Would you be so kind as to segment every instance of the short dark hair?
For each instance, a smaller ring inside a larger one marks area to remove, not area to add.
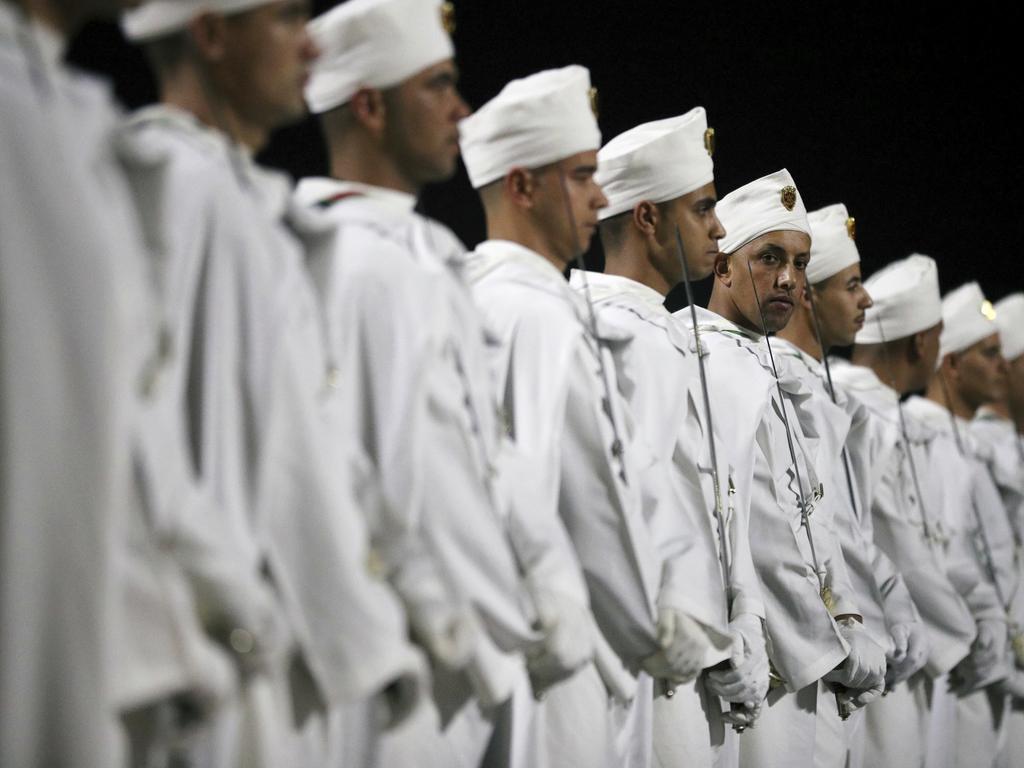
[[[187,34],[183,29],[146,42],[143,47],[143,51],[150,65],[158,76],[166,75],[175,71],[181,64],[185,57],[188,44]]]
[[[632,206],[625,211],[602,220],[599,223],[599,229],[602,246],[610,250],[616,250],[622,247],[628,227],[631,226],[634,207]],[[665,218],[669,210],[669,206],[674,200],[670,200],[654,204],[661,218]]]

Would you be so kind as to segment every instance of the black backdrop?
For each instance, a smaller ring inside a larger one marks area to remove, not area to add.
[[[606,139],[640,122],[678,114],[703,104],[717,133],[716,173],[719,195],[782,166],[792,172],[809,208],[842,201],[858,221],[858,242],[866,273],[916,250],[937,258],[944,291],[976,278],[992,300],[1024,288],[1015,249],[1021,224],[1020,158],[1019,12],[1005,9],[989,13],[982,5],[941,12],[932,4],[902,9],[823,3],[746,4],[529,2],[513,0],[458,0],[455,37],[465,99],[475,108],[494,95],[508,79],[572,62],[587,65],[600,92],[600,123]],[[126,46],[113,25],[89,25],[76,40],[69,55],[75,63],[113,77],[119,96],[131,107],[153,99],[153,86],[140,55]],[[452,181],[425,190],[421,209],[451,226],[470,247],[484,237],[483,214],[463,170]],[[325,159],[314,122],[282,130],[263,154],[263,160],[298,176],[323,172]],[[591,267],[601,267],[600,249],[596,244],[589,256]],[[317,13],[334,3],[316,2]]]

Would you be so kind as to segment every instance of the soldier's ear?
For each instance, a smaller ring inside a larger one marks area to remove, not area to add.
[[[520,207],[529,208],[533,206],[536,181],[532,172],[524,168],[513,168],[504,176],[503,184],[506,194],[511,201]]]
[[[801,305],[807,312],[811,312],[811,301],[810,292],[815,289],[804,279],[802,287],[799,291],[799,300]]]
[[[632,222],[634,227],[646,238],[650,238],[655,236],[660,216],[656,205],[648,201],[642,201],[634,207],[632,213]]]
[[[713,272],[716,278],[728,287],[731,287],[733,279],[732,260],[732,255],[719,252],[714,261]]]
[[[387,117],[387,111],[382,92],[378,89],[366,88],[360,88],[351,98],[348,104],[351,113],[354,120],[375,136],[383,135]]]
[[[192,20],[187,27],[187,39],[198,57],[205,62],[217,62],[223,59],[226,54],[227,47],[226,38],[227,34],[225,18],[219,14],[209,13],[203,13]]]

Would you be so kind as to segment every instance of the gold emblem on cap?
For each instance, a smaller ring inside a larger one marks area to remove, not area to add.
[[[992,303],[988,300],[984,300],[980,307],[980,313],[990,321],[996,321],[997,313]]]
[[[846,230],[848,235],[851,240],[856,240],[856,221],[854,217],[849,217],[846,221]]]
[[[712,127],[708,127],[704,133],[704,146],[709,156],[713,156],[715,149],[715,129]]]
[[[456,28],[455,9],[453,2],[443,2],[440,9],[442,26],[446,32],[450,36],[454,34]]]
[[[785,207],[787,211],[792,211],[795,206],[797,199],[797,192],[795,187],[791,185],[787,185],[781,189],[781,193],[780,193],[782,205]]]
[[[598,89],[593,86],[589,88],[588,93],[589,102],[591,110],[595,118],[599,118],[599,96]]]

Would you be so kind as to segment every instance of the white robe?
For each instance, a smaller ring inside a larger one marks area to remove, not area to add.
[[[834,520],[838,538],[865,627],[872,639],[885,651],[891,648],[890,628],[898,624],[915,624],[921,621],[906,585],[890,559],[875,544],[869,504],[865,506],[864,499],[870,500],[867,479],[862,475],[880,458],[872,453],[879,448],[879,440],[866,407],[836,384],[834,397],[830,394],[825,366],[784,338],[772,341],[777,355],[787,359],[814,393],[810,406],[836,403],[849,417],[849,421],[833,424],[834,436],[841,444],[839,461],[834,465],[831,477],[835,513]],[[867,713],[859,709],[845,725],[849,765],[872,765],[878,759],[877,752],[866,758],[867,729],[862,722]],[[823,423],[827,415],[819,411],[818,420]],[[843,423],[849,423],[849,430],[840,429]]]
[[[862,477],[865,468],[880,459],[871,453],[877,446],[866,406],[836,385],[835,402],[849,417],[849,430],[836,432],[835,437],[841,441],[841,454],[832,474],[831,485],[837,502],[834,519],[843,555],[864,623],[872,638],[883,650],[890,647],[889,629],[896,624],[916,623],[920,620],[906,585],[890,559],[874,544],[869,505],[865,506],[867,483]],[[783,338],[773,342],[778,353],[791,361],[791,365],[815,392],[810,404],[834,402],[828,390],[826,370],[823,365]],[[844,468],[845,462],[849,468],[849,479]]]
[[[414,611],[471,611],[486,631],[477,641],[488,661],[475,671],[499,702],[511,696],[523,669],[515,655],[537,639],[529,624],[533,614],[520,575],[533,554],[509,548],[517,540],[517,529],[502,507],[497,479],[503,460],[482,325],[459,273],[465,250],[451,232],[413,212],[414,198],[395,191],[317,177],[301,181],[295,197],[302,207],[320,211],[332,226],[332,239],[310,253],[311,270],[322,294],[331,361],[341,372],[340,392],[379,481],[384,503],[373,521],[395,583]],[[470,687],[451,684],[436,693],[443,727],[460,708],[475,705],[467,700]]]
[[[6,1],[0,7],[0,168],[4,181],[0,195],[0,549],[0,760],[9,766],[111,766],[119,763],[112,685],[114,623],[117,609],[115,570],[119,535],[128,520],[129,425],[130,381],[126,375],[130,312],[118,271],[126,255],[111,247],[105,221],[93,197],[95,186],[75,149],[70,113],[59,92],[67,73],[54,69],[26,54],[28,27]]]
[[[764,619],[761,591],[750,554],[748,520],[730,505],[729,486],[732,468],[720,459],[719,475],[725,542],[721,541],[717,523],[707,427],[694,341],[689,331],[664,308],[661,294],[626,277],[587,272],[588,287],[599,317],[632,333],[632,343],[616,348],[615,358],[620,386],[655,461],[649,473],[661,472],[665,478],[651,477],[645,489],[656,503],[649,518],[663,567],[658,602],[675,607],[703,623],[712,637],[727,635],[729,620],[745,612]],[[655,748],[659,765],[668,766],[719,750],[727,733],[717,713],[724,704],[697,685],[682,686],[671,700],[659,696],[655,704]],[[722,643],[716,643],[704,667],[711,667],[723,658]],[[729,583],[731,595],[726,592],[721,559],[724,546],[730,566]],[[571,284],[582,292],[582,275],[573,271]],[[724,435],[715,434],[717,456],[719,448]]]
[[[15,119],[5,126],[5,178],[18,193],[0,206],[5,331],[3,372],[19,372],[4,381],[6,422],[2,455],[16,460],[4,471],[5,587],[17,600],[3,600],[3,677],[12,687],[3,691],[0,759],[6,765],[117,765],[114,718],[119,713],[162,705],[171,696],[203,689],[206,694],[225,695],[234,673],[200,628],[189,576],[250,583],[223,562],[225,551],[191,518],[205,503],[185,465],[180,424],[171,419],[161,385],[170,361],[159,343],[159,316],[146,274],[145,252],[123,175],[115,157],[114,129],[120,115],[106,87],[91,78],[70,73],[59,64],[60,43],[53,35],[24,26],[6,4],[0,4],[0,60],[6,68],[3,114]],[[33,510],[34,526],[26,529],[7,509]],[[23,597],[31,592],[46,612],[33,618]],[[167,750],[172,728],[150,744],[130,746]],[[60,188],[43,195],[41,181],[60,178]],[[26,584],[25,556],[41,571]],[[53,519],[60,521],[61,537],[52,536]],[[33,442],[27,442],[23,424],[31,424]],[[23,643],[46,650],[35,657]],[[46,476],[52,467],[60,468],[59,479]],[[52,673],[60,681],[57,687],[44,679]],[[47,537],[33,543],[32,530]],[[49,652],[57,656],[38,666]]]
[[[1014,533],[1018,579],[1018,583],[1024,571],[1024,562],[1021,555],[1021,542],[1024,528],[1024,444],[1012,421],[999,416],[988,408],[982,407],[971,424],[971,434],[984,453],[986,462],[1001,495],[1008,518]],[[1006,734],[1006,744],[997,761],[1000,768],[1011,768],[1024,752],[1024,702],[1016,699],[1007,711]],[[1012,603],[1011,616],[1017,624],[1016,632],[1024,625],[1024,592],[1019,587]],[[1012,648],[1008,656],[1012,664],[1017,663]]]
[[[977,456],[967,423],[959,419],[955,425],[946,407],[920,397],[913,397],[905,404],[906,413],[935,433],[926,447],[927,474],[924,493],[934,509],[939,509],[951,540],[944,558],[947,571],[958,590],[964,597],[976,622],[985,619],[1006,623],[1007,615],[996,588],[996,579],[1004,595],[1011,595],[1016,577],[1012,533],[998,494],[985,465]],[[953,720],[952,727],[937,727],[934,718],[927,762],[930,767],[967,764],[993,765],[1005,737],[1003,714],[1004,698],[993,689],[983,688],[972,693],[957,697],[951,709]],[[988,679],[994,681],[1005,675],[1008,668],[1003,664]],[[1006,651],[1006,627],[996,639]],[[995,577],[988,571],[990,557]]]
[[[552,264],[525,247],[508,241],[486,241],[470,256],[466,267],[476,302],[490,328],[503,343],[495,350],[496,388],[516,449],[532,472],[529,494],[539,514],[565,525],[586,579],[590,604],[600,631],[619,659],[618,667],[599,650],[596,660],[606,686],[628,695],[629,675],[636,675],[641,661],[657,650],[654,611],[659,566],[644,515],[640,486],[639,448],[634,442],[627,404],[620,398],[610,347],[629,343],[628,334],[599,322],[599,340],[590,335],[587,308]],[[604,702],[594,701],[593,669],[587,668],[551,691],[547,701],[550,754],[553,766],[581,759],[578,754],[601,754],[601,744],[611,742],[612,723],[603,720],[609,710]],[[603,358],[607,387],[602,383],[599,355]],[[616,435],[621,442],[621,453],[612,447]]]
[[[849,650],[832,616],[859,613],[831,521],[834,489],[826,488],[823,496],[812,491],[824,484],[819,480],[835,460],[829,435],[818,434],[814,415],[807,407],[812,393],[776,354],[776,362],[784,395],[781,403],[764,340],[708,310],[696,308],[702,343],[709,347],[708,382],[722,433],[731,436],[729,462],[737,468],[737,503],[749,508],[751,554],[761,582],[765,607],[769,658],[786,691],[770,690],[759,724],[740,739],[740,765],[811,765],[815,758],[815,721],[820,717],[838,718],[833,700],[826,695],[819,706],[818,680],[844,660]],[[802,523],[796,484],[798,472],[807,502],[815,504],[809,519],[820,570],[833,596],[832,614],[823,602],[806,531]],[[781,409],[785,407],[798,464],[794,468]],[[829,416],[841,423],[846,415],[832,406]],[[685,308],[674,314],[689,325],[690,309]]]
[[[285,224],[288,184],[256,167],[244,153],[186,113],[160,105],[138,112],[125,127],[121,139],[126,166],[141,210],[147,240],[157,256],[157,272],[173,345],[189,366],[172,386],[187,420],[192,459],[215,501],[220,525],[248,566],[267,571],[300,652],[297,658],[308,674],[291,676],[287,692],[298,721],[270,724],[298,728],[306,714],[372,697],[399,674],[413,673],[420,663],[404,639],[404,620],[397,602],[376,573],[352,493],[351,453],[324,356],[321,316],[304,267],[302,250]],[[295,216],[292,222],[315,232],[316,226]]]
[[[927,449],[936,433],[909,414],[904,413],[908,441],[904,441],[897,393],[879,380],[871,369],[835,361],[832,372],[836,386],[862,402],[869,412],[867,448],[851,455],[866,498],[870,499],[874,541],[898,568],[914,600],[929,642],[929,655],[925,668],[896,691],[867,707],[866,764],[890,759],[896,750],[912,764],[921,765],[929,752],[942,751],[934,736],[953,731],[946,674],[967,655],[977,629],[969,606],[947,569],[948,532],[939,505],[925,494],[930,475]],[[922,500],[914,482],[913,469],[917,471]]]

